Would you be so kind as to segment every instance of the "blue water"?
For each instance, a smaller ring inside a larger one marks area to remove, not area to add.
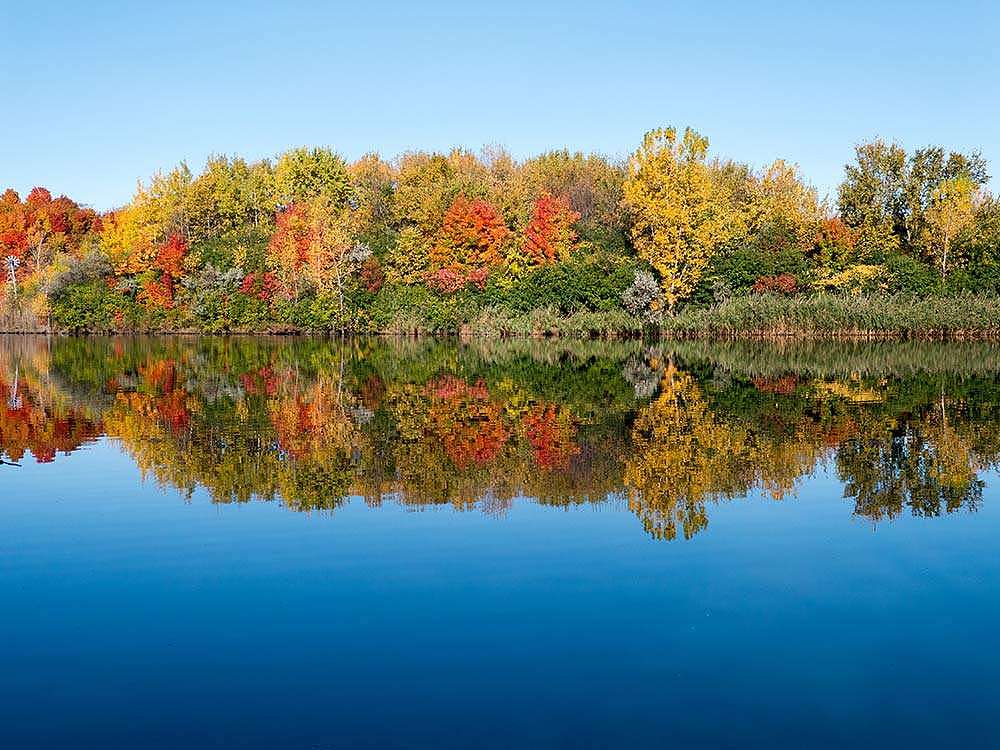
[[[992,468],[978,473],[985,486],[978,510],[876,522],[850,512],[842,481],[828,463],[802,478],[796,494],[777,500],[759,490],[709,505],[710,526],[689,539],[655,540],[620,496],[556,508],[519,496],[499,515],[441,505],[371,507],[355,496],[333,511],[294,512],[280,502],[217,503],[201,485],[191,495],[141,474],[132,455],[114,438],[100,437],[44,464],[23,455],[20,467],[0,466],[0,748],[693,747],[992,747],[1000,745],[1000,656],[993,644],[1000,625],[997,585],[1000,580],[1000,478]]]
[[[996,737],[1000,660],[992,644],[1000,619],[995,586],[1000,575],[996,546],[1000,506],[991,481],[980,513],[932,519],[905,518],[876,527],[845,515],[837,483],[820,474],[796,500],[775,503],[755,498],[716,507],[710,532],[680,544],[661,544],[638,532],[636,519],[620,507],[549,508],[518,501],[503,519],[439,508],[415,512],[392,506],[371,510],[357,500],[329,515],[291,513],[274,504],[213,506],[201,491],[188,501],[141,479],[127,457],[102,441],[59,463],[5,471],[0,509],[0,590],[3,594],[0,724],[6,747],[143,747],[682,746],[992,746]]]

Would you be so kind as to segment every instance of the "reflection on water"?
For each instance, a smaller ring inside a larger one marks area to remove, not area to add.
[[[274,500],[298,511],[333,510],[349,496],[362,496],[371,507],[390,502],[416,507],[438,503],[500,515],[518,498],[547,505],[626,503],[648,534],[660,539],[689,538],[707,528],[714,504],[753,496],[753,502],[786,502],[821,467],[829,467],[843,485],[844,511],[875,521],[976,510],[982,500],[982,472],[996,465],[1000,451],[1000,348],[987,344],[857,344],[823,345],[669,344],[522,341],[461,343],[443,341],[154,338],[93,339],[8,337],[0,339],[0,445],[5,463],[57,462],[104,434],[155,481],[189,495],[200,486],[218,503]]]

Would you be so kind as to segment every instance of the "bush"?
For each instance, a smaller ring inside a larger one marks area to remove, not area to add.
[[[929,295],[940,287],[939,276],[925,263],[911,256],[898,254],[887,256],[885,263],[887,288],[889,292],[908,294],[921,297]]]
[[[452,295],[436,294],[422,285],[388,284],[372,299],[369,307],[359,311],[363,323],[362,327],[372,331],[402,334],[457,332],[463,323],[475,317],[479,306],[469,292],[465,291]]]
[[[45,293],[52,299],[57,299],[72,287],[94,281],[106,279],[113,275],[113,267],[107,255],[99,251],[92,251],[81,258],[67,257],[65,268],[53,276],[44,287]]]
[[[759,278],[791,275],[799,286],[807,283],[810,278],[810,271],[804,255],[796,250],[783,250],[772,254],[753,248],[740,248],[720,254],[711,260],[705,274],[692,296],[691,301],[702,304],[722,301],[730,296],[750,292]]]
[[[633,283],[622,293],[622,300],[625,310],[630,314],[651,322],[661,317],[664,306],[663,299],[659,283],[652,272],[643,270],[635,271]]]
[[[119,291],[112,289],[102,280],[93,280],[86,283],[63,287],[57,296],[53,297],[51,304],[51,317],[57,327],[71,331],[87,331],[100,332],[122,329],[128,322],[126,315],[132,306],[131,300]],[[135,315],[130,316],[134,321]]]
[[[237,291],[243,279],[239,269],[231,268],[226,271],[221,271],[211,264],[207,264],[198,272],[183,279],[180,302],[194,317],[205,332],[215,333],[229,330],[232,326],[232,320],[229,314],[229,299],[237,295]]]
[[[621,309],[621,296],[634,280],[635,262],[629,258],[611,258],[602,254],[570,256],[565,262],[544,266],[515,281],[490,280],[485,291],[476,297],[481,305],[499,306],[515,313],[524,313],[544,307],[554,307],[564,314],[582,310],[605,311]]]
[[[798,285],[795,277],[786,273],[773,276],[763,276],[758,278],[753,285],[753,292],[760,294],[775,294],[789,296],[796,294],[798,290]]]

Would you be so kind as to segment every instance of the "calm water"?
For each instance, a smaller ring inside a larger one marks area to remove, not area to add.
[[[675,345],[526,342],[492,343],[215,339],[13,339],[0,342],[0,511],[0,747],[82,747],[995,747],[1000,745],[1000,604],[996,587],[1000,580],[1000,348],[987,345]]]

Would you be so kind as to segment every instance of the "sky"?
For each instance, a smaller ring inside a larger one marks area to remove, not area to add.
[[[878,136],[910,148],[934,144],[961,151],[978,149],[1000,173],[1000,2],[684,2],[626,3],[494,2],[209,3],[49,2],[0,4],[0,92],[0,190],[10,186],[23,194],[39,184],[103,211],[129,201],[138,180],[185,160],[196,173],[212,153],[259,159],[298,145],[330,146],[350,160],[372,150],[388,158],[408,150],[502,145],[519,159],[561,147],[625,158],[646,131],[664,125],[691,126],[709,138],[713,154],[762,166],[778,158],[797,163],[821,195],[834,193],[855,144]]]

